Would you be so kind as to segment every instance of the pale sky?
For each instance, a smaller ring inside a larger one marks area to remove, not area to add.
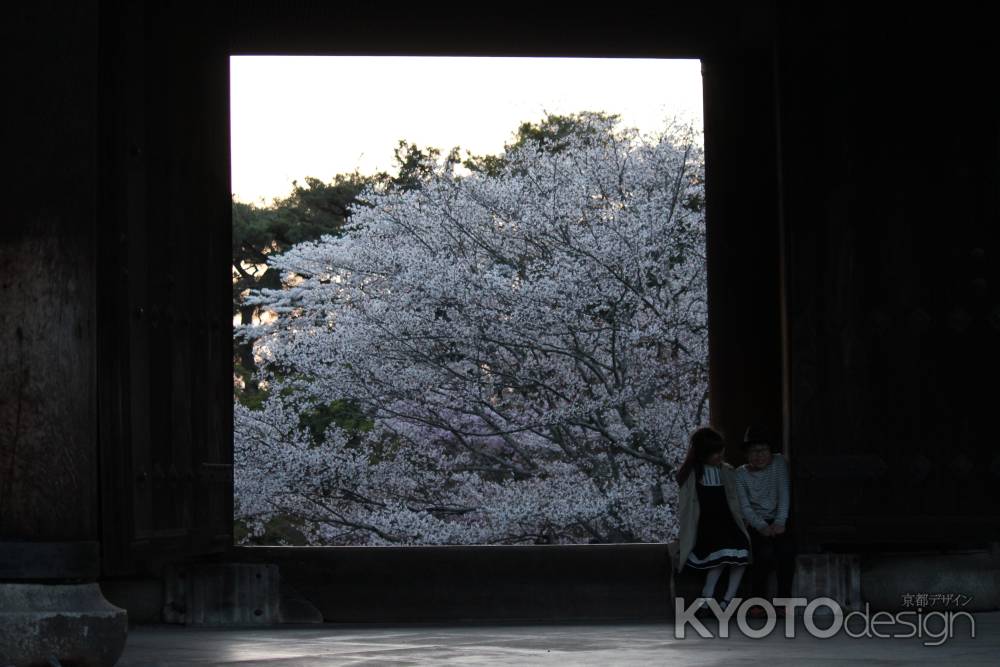
[[[231,56],[232,188],[238,201],[267,203],[290,192],[292,181],[314,176],[328,182],[337,173],[393,171],[393,150],[400,139],[446,152],[457,145],[476,154],[499,153],[522,121],[539,122],[546,112],[564,114],[587,110],[621,114],[623,126],[635,127],[644,133],[658,131],[670,116],[702,125],[702,92],[699,60],[645,59],[445,57],[357,57]]]

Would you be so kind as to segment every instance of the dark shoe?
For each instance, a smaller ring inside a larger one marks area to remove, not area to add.
[[[759,605],[755,605],[749,609],[749,618],[762,619],[767,618],[767,614],[765,608]]]
[[[714,618],[715,616],[706,599],[702,599],[700,607],[697,608],[694,613],[694,617],[701,620]]]

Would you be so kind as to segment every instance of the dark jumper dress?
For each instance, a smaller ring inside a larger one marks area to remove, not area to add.
[[[750,559],[750,545],[748,539],[736,523],[728,504],[719,468],[714,466],[705,466],[702,478],[695,484],[699,505],[699,517],[695,544],[686,562],[687,566],[696,569],[709,569],[723,564],[734,565],[747,565]]]

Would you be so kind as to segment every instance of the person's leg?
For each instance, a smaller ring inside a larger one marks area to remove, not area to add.
[[[791,597],[792,591],[792,585],[796,567],[796,548],[794,536],[786,528],[786,532],[774,538],[774,547],[777,572],[777,584],[779,597]]]
[[[774,564],[774,551],[773,538],[761,535],[755,531],[751,531],[752,557],[753,561],[750,568],[750,597],[756,597],[767,598],[767,582],[769,574]]]
[[[735,596],[745,572],[747,566],[743,565],[731,565],[728,569],[728,585],[723,599],[726,604],[732,600]]]
[[[716,585],[721,576],[722,572],[724,566],[720,565],[715,567],[711,568],[706,571],[706,576],[704,585],[702,591],[702,598],[709,598],[714,597],[714,593]]]

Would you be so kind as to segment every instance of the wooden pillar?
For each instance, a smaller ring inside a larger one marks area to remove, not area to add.
[[[17,108],[23,123],[11,123],[5,144],[9,160],[4,220],[0,226],[0,465],[0,643],[3,664],[39,664],[53,657],[85,664],[113,664],[124,647],[127,622],[125,612],[104,601],[96,581],[100,570],[96,396],[96,230],[97,226],[99,33],[97,2],[67,4],[42,2],[20,7],[9,20],[8,44],[20,61],[11,64],[5,89],[8,105]]]
[[[982,548],[1000,536],[1000,461],[993,444],[995,383],[1000,371],[1000,277],[996,236],[1000,164],[1000,107],[989,86],[992,36],[960,14],[868,12],[863,22],[837,2],[782,6],[779,16],[778,58],[784,203],[789,416],[793,471],[798,483],[792,504],[806,545],[818,549]]]
[[[739,444],[748,425],[763,427],[776,434],[781,434],[781,377],[782,371],[779,284],[779,220],[771,38],[765,24],[758,31],[744,25],[737,43],[712,51],[703,58],[703,75],[705,116],[710,392],[711,423],[722,430],[729,444],[727,454],[733,462],[742,462]]]

